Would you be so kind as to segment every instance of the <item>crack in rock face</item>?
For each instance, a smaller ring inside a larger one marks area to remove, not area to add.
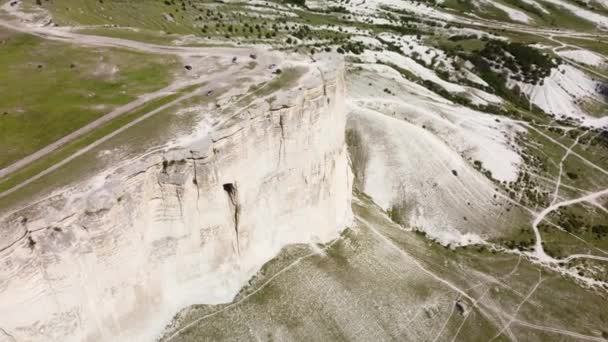
[[[247,108],[247,119],[232,120],[209,134],[202,145],[174,146],[168,150],[151,153],[142,158],[126,161],[50,197],[0,218],[0,315],[3,329],[19,341],[147,341],[157,339],[178,311],[196,304],[220,304],[230,302],[262,266],[289,244],[325,243],[335,239],[352,221],[351,201],[353,176],[350,170],[344,135],[346,120],[344,65],[329,61],[322,81],[312,67],[301,75],[298,86],[276,92],[279,108],[274,111],[266,101],[257,101]],[[25,230],[23,217],[28,217]]]
[[[233,212],[233,216],[234,228],[236,239],[236,246],[237,254],[241,255],[240,254],[239,233],[239,220],[241,208],[239,203],[238,196],[238,192],[236,184],[231,183],[223,184],[223,188],[228,196],[230,204],[231,211]]]

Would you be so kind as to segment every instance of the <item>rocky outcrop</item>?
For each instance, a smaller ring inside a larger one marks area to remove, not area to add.
[[[119,168],[84,185],[67,191],[2,218],[0,228],[0,340],[46,341],[153,340],[180,309],[196,303],[214,304],[230,301],[248,279],[287,244],[326,242],[334,238],[350,221],[351,174],[344,142],[345,111],[344,106],[345,88],[342,67],[340,66],[291,92],[273,105],[263,101],[234,116],[225,126],[194,145],[172,150],[168,153],[151,155]]]

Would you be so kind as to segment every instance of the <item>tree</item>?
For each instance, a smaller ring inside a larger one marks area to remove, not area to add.
[[[287,3],[290,3],[298,6],[305,7],[306,7],[306,0],[283,0]]]
[[[592,231],[596,236],[599,239],[601,239],[607,236],[608,236],[608,226],[604,225],[596,225],[592,227]]]

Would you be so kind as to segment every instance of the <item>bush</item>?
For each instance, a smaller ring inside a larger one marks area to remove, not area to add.
[[[512,73],[521,75],[525,83],[537,84],[545,77],[550,75],[551,69],[556,66],[551,57],[537,49],[521,43],[514,43],[497,40],[490,40],[478,54],[488,61],[493,61],[495,65],[507,69]]]
[[[602,239],[608,236],[608,226],[606,225],[596,225],[592,227],[592,232],[595,234],[598,239]]]
[[[285,3],[287,3],[302,7],[306,7],[306,0],[284,0]]]

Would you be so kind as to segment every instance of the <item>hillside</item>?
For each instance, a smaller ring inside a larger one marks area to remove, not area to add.
[[[404,0],[252,1],[156,0],[132,2],[103,0],[11,0],[0,7],[0,91],[0,204],[0,318],[0,341],[396,340],[426,341],[563,340],[608,341],[608,3],[594,0]]]

